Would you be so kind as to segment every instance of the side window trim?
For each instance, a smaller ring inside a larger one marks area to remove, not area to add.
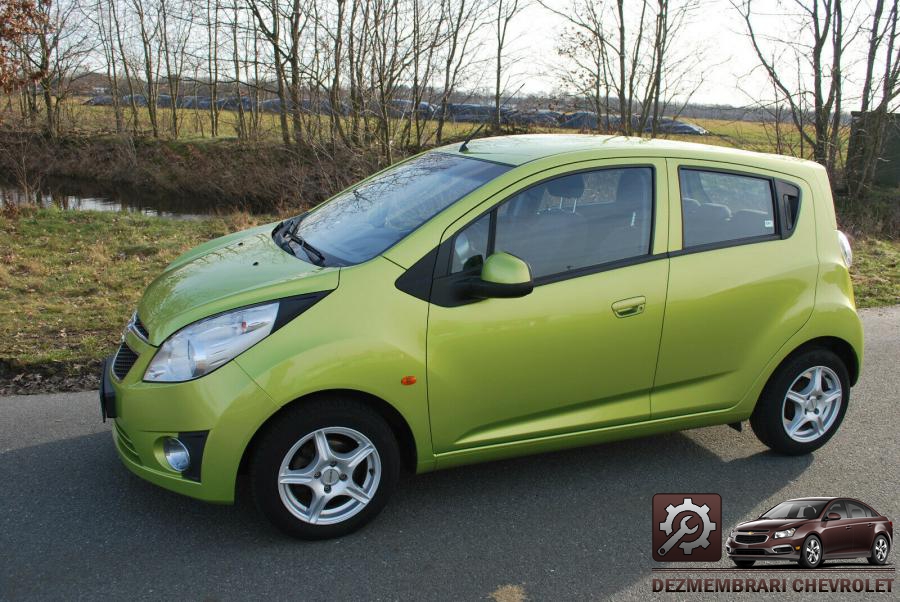
[[[677,167],[678,179],[678,205],[681,218],[682,248],[668,253],[669,257],[676,257],[696,253],[790,238],[794,232],[799,219],[802,196],[802,190],[797,184],[774,177],[734,169],[687,163],[679,163]],[[684,242],[684,193],[681,187],[681,174],[683,170],[698,171],[726,174],[768,181],[773,204],[773,215],[775,222],[775,233],[715,242],[687,247]],[[790,195],[791,189],[795,189],[797,195]],[[792,201],[789,197],[794,197],[797,201]]]
[[[664,251],[658,254],[652,252],[656,233],[658,201],[657,186],[657,166],[652,163],[642,163],[638,162],[597,167],[586,167],[545,177],[505,195],[502,199],[496,202],[489,208],[470,220],[442,243],[442,248],[446,243],[451,251],[457,237],[473,224],[486,215],[491,214],[487,255],[494,253],[497,224],[497,212],[502,205],[530,189],[556,179],[578,174],[620,169],[646,168],[650,170],[651,180],[650,232],[647,253],[639,256],[597,264],[535,278],[534,285],[538,286],[637,264],[649,261],[667,258],[669,254]],[[435,279],[451,274],[452,253],[448,252],[445,257],[439,257],[437,268],[434,275]]]

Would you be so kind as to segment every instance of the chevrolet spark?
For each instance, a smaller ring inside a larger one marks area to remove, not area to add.
[[[490,138],[428,151],[373,175],[301,216],[208,241],[175,260],[148,286],[114,356],[104,362],[100,410],[113,420],[114,445],[126,468],[159,486],[206,501],[231,503],[238,474],[246,474],[257,506],[277,527],[300,538],[322,538],[343,535],[365,524],[383,508],[403,469],[415,472],[717,424],[739,425],[747,418],[761,441],[781,454],[806,454],[825,444],[839,428],[862,362],[862,335],[848,272],[852,251],[838,229],[826,172],[815,163],[710,146],[619,137],[546,135]]]

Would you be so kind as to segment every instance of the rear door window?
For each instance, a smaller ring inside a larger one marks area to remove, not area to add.
[[[774,235],[776,231],[775,206],[771,179],[732,173],[689,168],[680,168],[679,173],[682,207],[684,248],[713,244],[719,244]]]

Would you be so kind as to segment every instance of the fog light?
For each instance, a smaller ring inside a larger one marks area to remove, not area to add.
[[[163,450],[166,460],[172,469],[178,472],[183,472],[190,466],[190,455],[188,450],[184,444],[177,438],[169,437],[164,441]]]

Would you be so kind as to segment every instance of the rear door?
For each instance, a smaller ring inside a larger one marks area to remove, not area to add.
[[[875,530],[875,520],[873,516],[873,512],[861,504],[851,501],[847,501],[847,505],[849,516],[848,522],[852,527],[853,538],[852,551],[860,554],[869,552],[874,542]]]
[[[818,267],[812,194],[806,182],[775,173],[716,162],[668,159],[670,195],[670,282],[657,373],[651,401],[653,419],[730,408],[741,400],[769,360],[792,335],[799,330],[812,312]]]

